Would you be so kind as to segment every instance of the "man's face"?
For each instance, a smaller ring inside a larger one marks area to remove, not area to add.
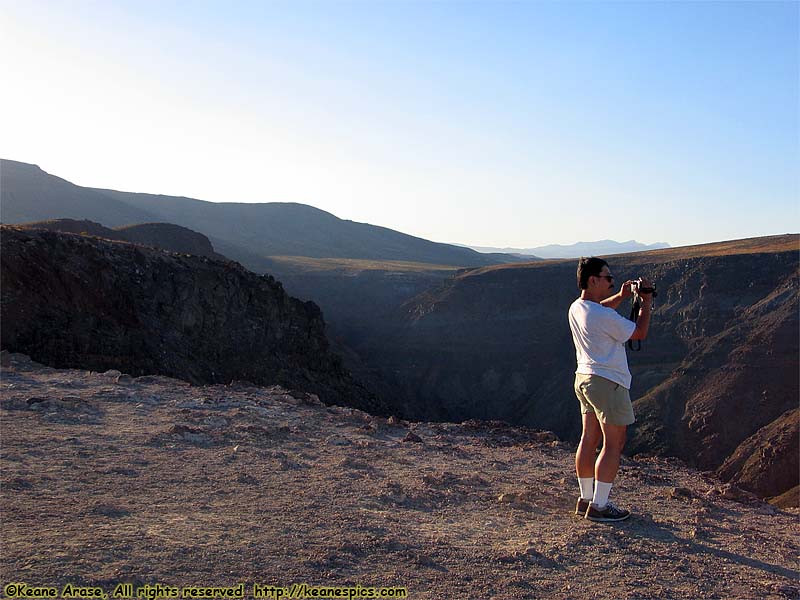
[[[594,287],[594,291],[604,299],[614,295],[614,278],[608,266],[603,266],[598,276],[590,276],[590,282]]]

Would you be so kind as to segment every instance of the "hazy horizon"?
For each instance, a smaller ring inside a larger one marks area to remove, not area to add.
[[[294,202],[311,205],[341,218],[386,227],[429,240],[473,246],[521,248],[609,239],[678,246],[787,233],[800,224],[798,96],[799,4],[794,2],[642,3],[565,2],[465,3],[241,2],[232,7],[212,2],[79,4],[54,1],[18,3],[0,0],[0,50],[7,58],[0,107],[5,117],[0,155],[32,164],[81,186],[189,197],[215,202]]]
[[[552,246],[569,247],[585,244],[600,245],[605,242],[622,245],[632,242],[646,246],[653,246],[664,243],[673,248],[677,247],[706,244],[777,235],[798,234],[800,231],[790,230],[771,234],[746,236],[739,238],[722,238],[684,244],[673,244],[666,240],[659,240],[651,242],[644,242],[634,238],[618,240],[608,238],[553,242],[538,244],[528,244],[516,247],[505,245],[498,246],[478,244],[472,244],[467,242],[424,238],[435,242],[470,248],[483,253],[502,252],[510,253],[535,250],[539,248]],[[131,193],[138,193],[186,198],[201,202],[208,202],[216,204],[269,204],[273,202],[258,202],[244,203],[233,200],[229,201],[214,201],[190,197],[183,194],[161,194],[157,192],[140,192],[135,191]],[[64,179],[74,184],[68,177],[63,177],[57,173],[50,172],[37,163],[27,163],[0,156],[0,160],[7,160],[34,165],[49,175]],[[98,188],[97,186],[86,185],[82,188],[128,192],[132,191],[113,187]],[[383,227],[411,235],[415,234],[400,230],[385,224],[369,223],[367,224]],[[290,202],[277,202],[275,203],[304,204],[320,210],[326,210],[319,207],[304,203]],[[342,217],[330,211],[325,211],[338,218]]]

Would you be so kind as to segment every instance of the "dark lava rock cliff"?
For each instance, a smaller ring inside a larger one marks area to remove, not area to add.
[[[0,229],[2,349],[29,354],[34,360],[56,367],[73,367],[95,370],[118,369],[133,375],[162,374],[197,383],[227,383],[238,379],[264,385],[277,384],[318,394],[325,403],[353,406],[374,412],[386,412],[381,402],[356,382],[329,348],[322,314],[317,305],[289,297],[273,277],[256,275],[237,264],[66,233],[4,226]]]

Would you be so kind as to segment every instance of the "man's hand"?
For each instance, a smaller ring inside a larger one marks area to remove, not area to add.
[[[639,294],[641,298],[641,306],[638,317],[636,321],[636,327],[630,339],[633,340],[644,340],[648,333],[652,307],[653,296],[652,292],[644,293],[640,289],[647,287],[652,288],[654,284],[647,278],[640,278]]]
[[[620,291],[621,299],[624,299],[632,296],[633,294],[632,290],[632,286],[634,282],[631,280],[629,280],[624,282]]]

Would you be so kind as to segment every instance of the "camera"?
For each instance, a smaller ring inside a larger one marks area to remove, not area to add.
[[[645,294],[652,294],[654,298],[656,295],[657,297],[656,286],[654,283],[652,287],[647,287],[643,286],[641,277],[633,282],[631,288],[634,294],[638,295]]]

